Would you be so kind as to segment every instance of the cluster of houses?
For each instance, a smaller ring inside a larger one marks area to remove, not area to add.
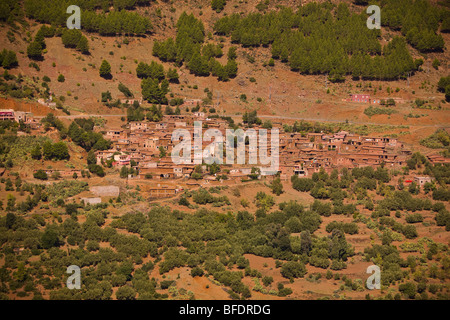
[[[284,132],[281,124],[273,123],[274,127],[279,128],[279,171],[281,179],[288,179],[294,174],[307,177],[323,169],[330,173],[334,168],[350,167],[377,166],[383,163],[387,167],[403,167],[412,152],[395,138],[371,136],[362,136],[343,131],[334,134],[316,133],[296,133]],[[111,150],[97,152],[97,163],[104,163],[111,160],[113,166],[133,166],[138,173],[135,178],[170,179],[190,178],[195,168],[194,157],[191,163],[183,164],[175,164],[170,155],[173,148],[178,142],[172,141],[172,132],[176,129],[187,129],[195,139],[194,121],[202,121],[203,127],[209,129],[213,128],[219,130],[224,137],[229,124],[224,120],[219,118],[211,119],[190,115],[166,115],[161,122],[130,122],[126,128],[105,131],[105,138],[113,142]],[[252,169],[255,165],[236,164],[230,165],[224,163],[220,175],[226,173],[229,179],[241,179],[250,174]],[[211,146],[211,141],[202,141],[203,150]],[[249,144],[247,151],[250,154],[257,151]],[[205,174],[203,180],[216,179]],[[264,176],[264,165],[260,173]],[[262,128],[254,127],[256,131]]]
[[[174,146],[180,142],[172,140],[172,133],[177,129],[187,130],[194,141],[196,134],[194,122],[201,121],[203,129],[215,129],[225,137],[229,124],[226,120],[217,117],[210,119],[202,112],[187,115],[165,115],[161,122],[131,122],[123,127],[103,131],[104,137],[112,142],[112,149],[96,152],[97,164],[108,163],[117,168],[125,166],[135,168],[134,173],[127,178],[134,180],[151,179],[155,181],[145,187],[151,198],[161,198],[174,196],[184,188],[203,185],[223,179],[225,174],[230,183],[248,179],[253,172],[254,167],[258,167],[260,178],[266,176],[273,177],[273,172],[269,172],[264,165],[246,164],[227,164],[225,157],[219,173],[211,174],[203,164],[201,178],[192,179],[198,162],[195,162],[195,148],[192,148],[193,157],[191,162],[176,165],[171,156]],[[310,133],[284,132],[282,123],[273,122],[273,127],[279,130],[279,162],[277,168],[281,179],[288,180],[294,175],[302,177],[311,177],[313,173],[323,170],[329,173],[335,169],[371,166],[376,167],[382,164],[389,168],[402,168],[413,152],[395,138],[375,136],[362,136],[344,131],[332,134],[322,133]],[[31,114],[12,110],[0,110],[0,120],[9,120],[30,122],[34,120]],[[57,170],[61,178],[82,177],[81,170],[71,169],[67,170],[45,169],[47,175],[52,176]],[[449,163],[448,159],[437,154],[427,156],[431,163]],[[246,160],[262,148],[249,143],[246,147]],[[212,147],[211,153],[214,153],[214,143],[203,140],[201,145],[202,151]],[[416,181],[421,185],[428,180]],[[267,130],[269,142],[271,130]],[[257,131],[263,127],[252,127]]]

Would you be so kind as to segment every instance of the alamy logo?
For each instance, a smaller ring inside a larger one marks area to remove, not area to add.
[[[381,29],[381,10],[379,6],[375,5],[372,5],[367,8],[366,13],[368,14],[372,14],[367,20],[366,24],[369,29]]]
[[[225,140],[221,131],[213,128],[206,130],[203,135],[202,121],[194,121],[193,140],[189,130],[185,129],[177,129],[172,134],[172,142],[180,141],[173,149],[171,155],[172,161],[176,164],[202,164],[203,162],[210,165],[214,163],[219,164],[223,164],[224,152],[224,143],[226,147],[226,164],[246,164],[246,154],[248,154],[248,164],[253,164],[270,165],[270,167],[263,167],[265,175],[273,175],[277,173],[279,168],[279,129],[271,129],[270,134],[270,149],[268,146],[268,137],[266,128],[258,130],[252,129],[245,130],[239,129],[235,130],[227,129]],[[203,141],[211,141],[214,137],[214,141],[203,149]],[[245,151],[248,143],[248,153]],[[194,156],[192,162],[192,149]]]
[[[371,274],[373,274],[367,279],[366,284],[367,288],[371,290],[377,289],[381,289],[381,273],[380,268],[376,265],[372,265],[367,268],[366,273]]]
[[[72,275],[68,277],[66,284],[67,284],[68,289],[81,289],[81,272],[80,267],[79,267],[75,265],[72,265],[67,268],[66,273],[71,274],[73,274]]]
[[[70,14],[73,13],[67,20],[66,23],[68,29],[81,29],[81,11],[79,7],[75,5],[71,5],[67,8],[66,13]]]

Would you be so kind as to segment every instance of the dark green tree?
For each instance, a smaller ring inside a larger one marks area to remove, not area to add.
[[[108,61],[104,60],[103,60],[101,65],[99,71],[100,76],[106,79],[108,79],[112,78],[111,73],[111,67]]]
[[[55,230],[47,228],[41,238],[41,244],[44,249],[49,249],[53,247],[58,246],[60,241],[59,238],[58,232]]]
[[[31,43],[30,43],[28,47],[27,48],[27,54],[30,59],[38,60],[42,59],[42,48],[41,44],[35,41]]]

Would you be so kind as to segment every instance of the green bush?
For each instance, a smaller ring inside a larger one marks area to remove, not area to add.
[[[416,292],[416,286],[415,284],[411,282],[406,282],[408,283],[400,284],[399,287],[399,291],[409,298],[412,299],[414,299]]]
[[[283,264],[280,271],[282,276],[289,279],[294,278],[302,278],[307,272],[305,265],[300,262],[290,261]]]
[[[33,173],[34,178],[41,180],[48,180],[48,176],[45,171],[41,170],[37,170],[37,171]]]
[[[194,267],[191,271],[191,275],[192,277],[196,277],[197,276],[202,277],[204,273],[203,269],[197,266],[198,267]]]

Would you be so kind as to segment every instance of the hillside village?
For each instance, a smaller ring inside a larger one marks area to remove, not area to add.
[[[105,139],[112,142],[110,149],[95,151],[96,164],[104,166],[109,162],[110,166],[119,170],[124,167],[129,167],[134,170],[132,174],[127,174],[127,180],[145,180],[154,181],[152,187],[148,188],[149,199],[154,199],[172,197],[186,189],[209,186],[214,184],[225,185],[249,179],[255,168],[259,168],[257,179],[272,179],[278,175],[282,181],[290,181],[293,175],[310,178],[313,174],[323,171],[329,174],[334,170],[369,167],[376,168],[380,166],[390,169],[400,170],[412,156],[412,149],[396,138],[375,135],[363,136],[348,132],[342,131],[333,134],[309,132],[310,133],[285,132],[281,122],[273,122],[273,129],[279,129],[279,167],[275,176],[263,165],[249,165],[249,158],[252,154],[256,157],[259,149],[257,140],[253,143],[246,142],[245,152],[247,160],[245,164],[227,164],[224,154],[220,172],[209,174],[206,164],[200,165],[202,174],[194,179],[192,175],[197,165],[203,161],[196,161],[194,147],[192,147],[191,163],[176,164],[171,157],[171,153],[178,142],[172,140],[174,131],[178,129],[188,130],[193,141],[195,137],[194,121],[199,121],[205,128],[218,130],[225,137],[230,124],[225,120],[218,117],[210,118],[203,112],[196,112],[191,115],[164,115],[161,122],[139,121],[132,121],[118,128],[93,128],[97,131],[102,132]],[[44,133],[42,124],[30,113],[11,110],[0,110],[1,120],[11,120],[24,123],[32,129],[32,134],[40,134]],[[50,177],[56,173],[64,179],[73,179],[74,175],[81,178],[83,169],[61,170],[35,167],[34,172],[43,170]],[[432,152],[427,159],[433,164],[440,164],[450,163],[449,159]],[[202,150],[209,150],[213,153],[216,146],[221,143],[202,140]],[[415,177],[417,184],[422,185],[430,178]],[[254,125],[253,130],[267,130],[261,125]],[[271,131],[267,129],[269,142]],[[267,154],[270,155],[270,143]],[[222,147],[226,149],[226,141]]]

